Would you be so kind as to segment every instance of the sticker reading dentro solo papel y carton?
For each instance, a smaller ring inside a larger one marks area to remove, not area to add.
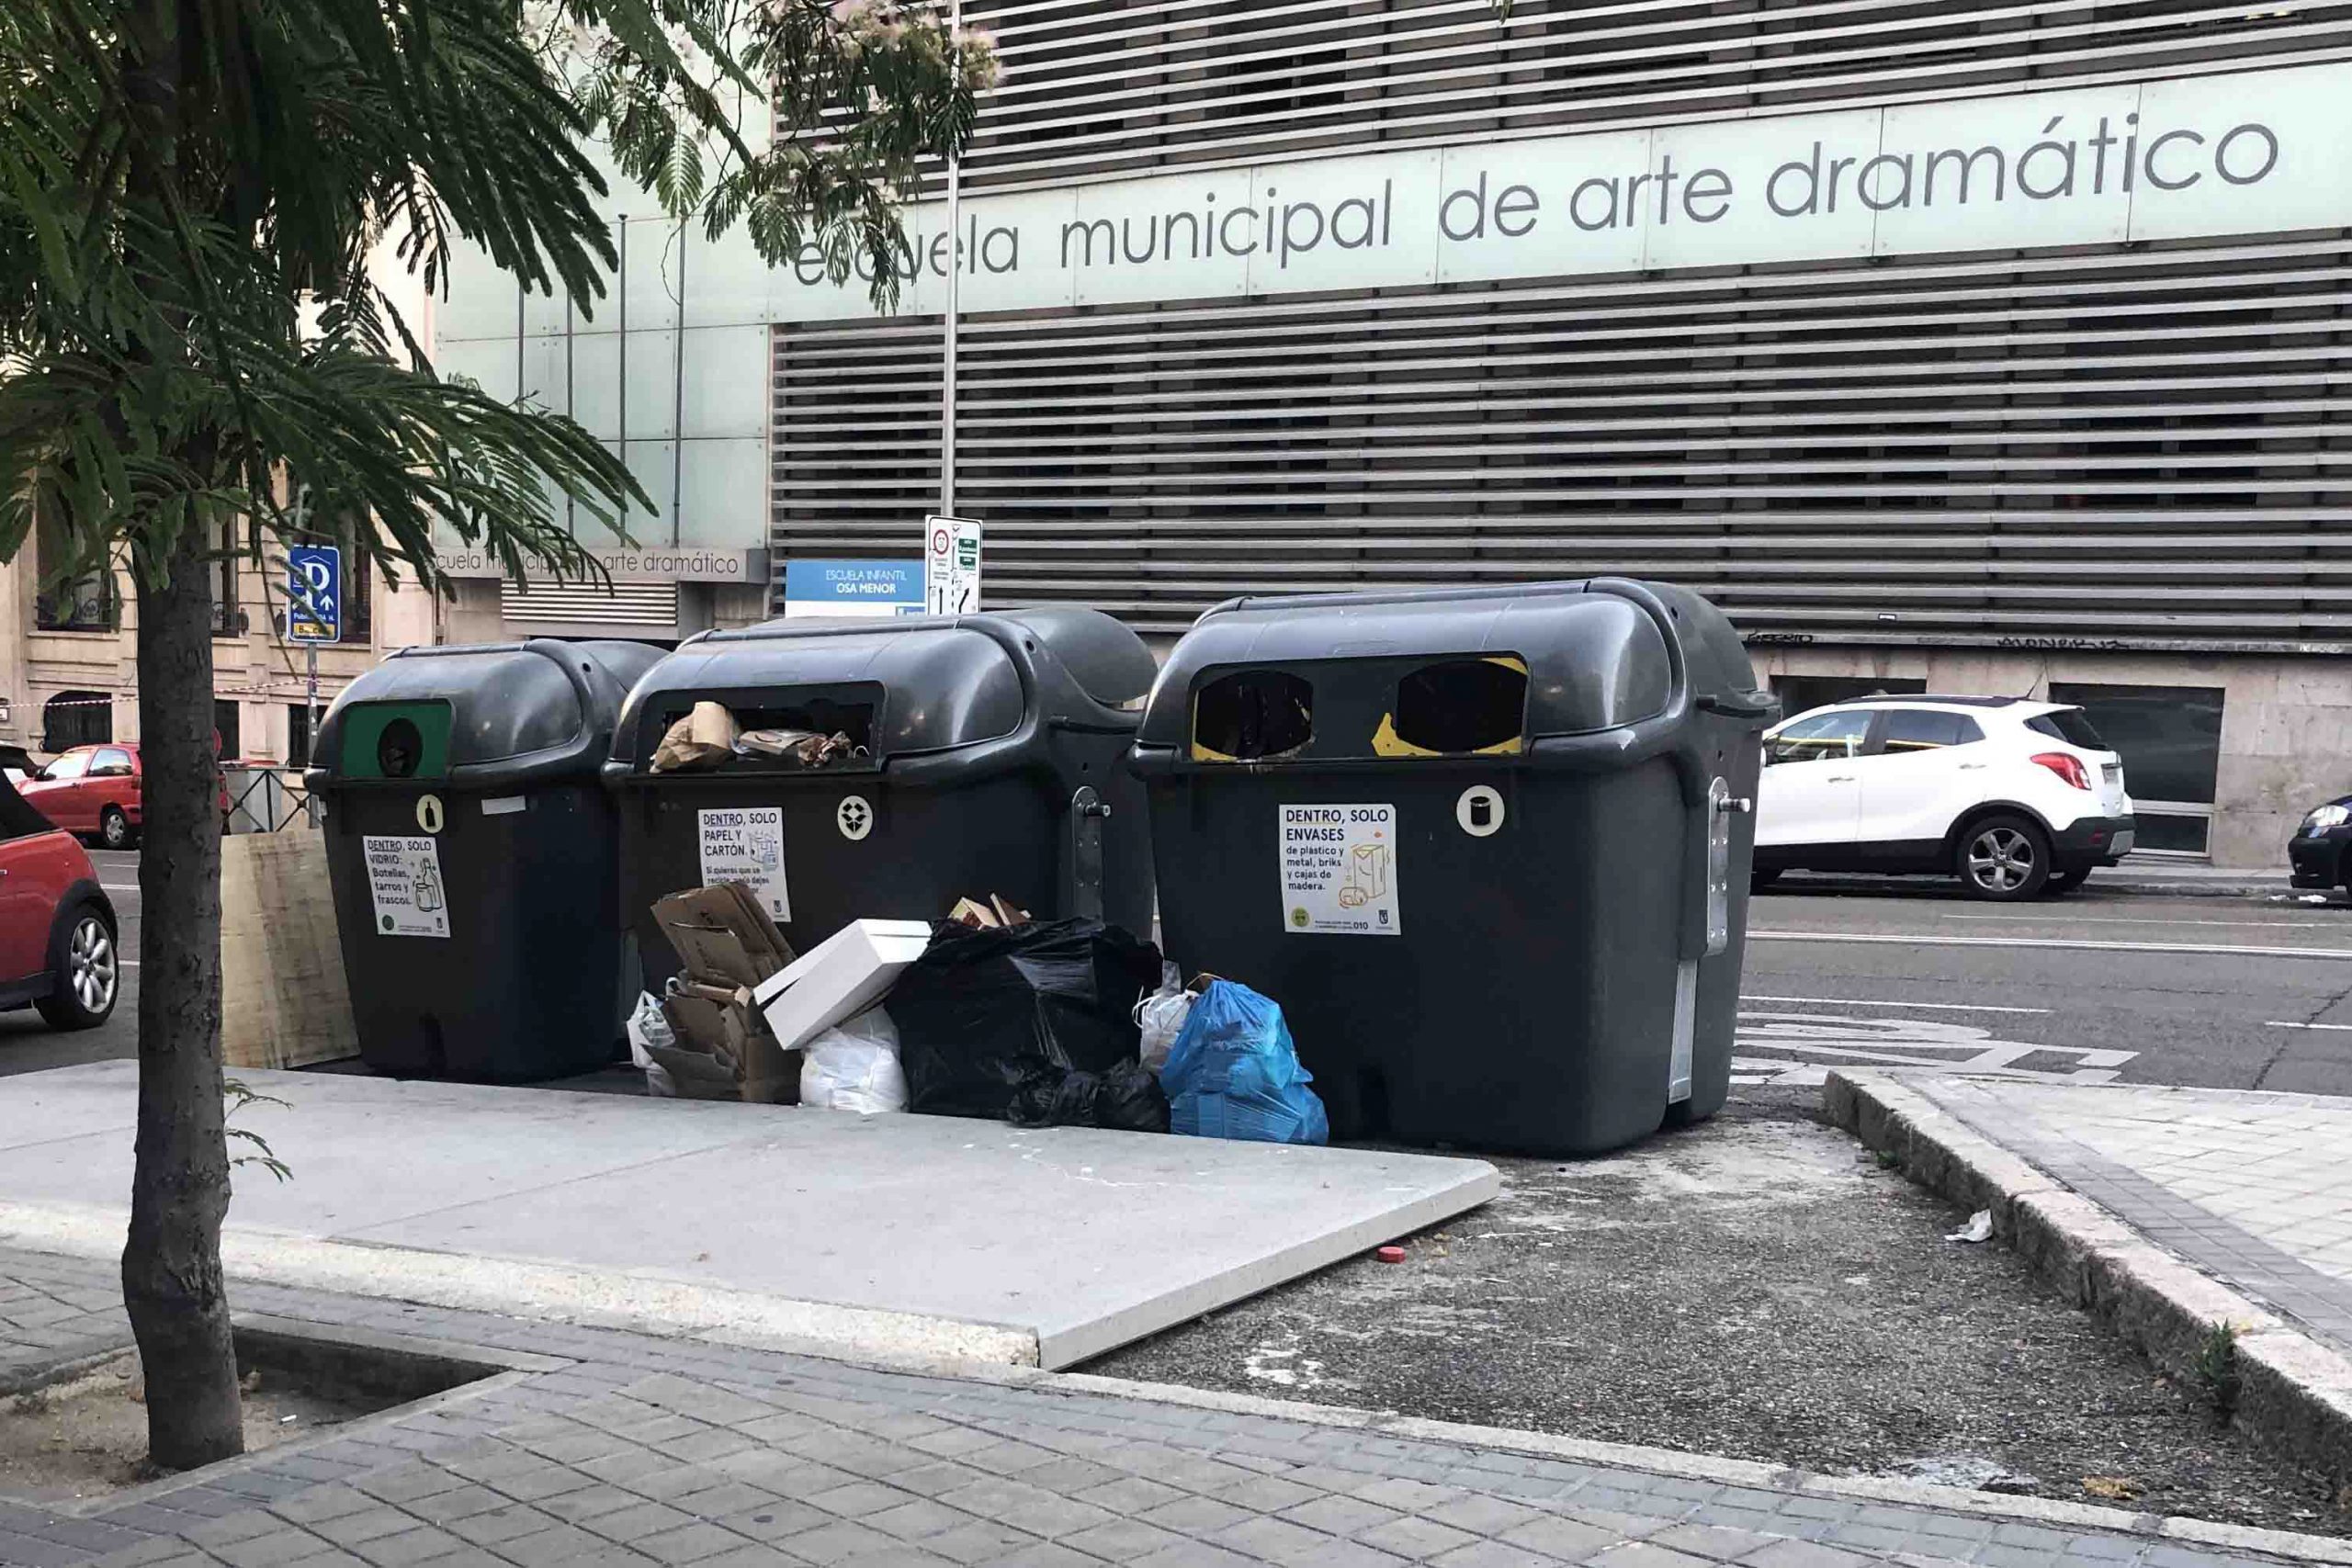
[[[791,917],[784,852],[782,809],[772,807],[706,808],[698,812],[701,883],[707,887],[732,882],[746,885],[777,923],[789,923]]]
[[[1281,871],[1284,929],[1294,933],[1401,934],[1397,873],[1396,810],[1391,805],[1280,806]]]

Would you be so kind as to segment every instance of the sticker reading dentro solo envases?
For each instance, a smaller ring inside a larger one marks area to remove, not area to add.
[[[1282,805],[1280,810],[1280,853],[1284,930],[1295,933],[1402,934],[1398,898],[1396,811],[1391,805]]]

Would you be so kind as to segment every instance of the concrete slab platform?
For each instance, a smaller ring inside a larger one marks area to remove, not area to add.
[[[1496,1169],[1481,1161],[1345,1149],[1311,1149],[905,1115],[869,1118],[788,1108],[577,1095],[334,1075],[251,1071],[238,1075],[254,1089],[288,1102],[239,1115],[295,1173],[282,1185],[251,1166],[240,1171],[223,1249],[231,1276],[451,1306],[873,1357],[980,1359],[1062,1368],[1479,1205],[1499,1190]],[[0,1244],[103,1258],[119,1253],[129,1205],[136,1065],[126,1061],[20,1075],[0,1097]]]

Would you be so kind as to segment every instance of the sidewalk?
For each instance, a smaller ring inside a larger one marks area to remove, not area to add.
[[[2301,891],[2290,887],[2289,869],[2283,865],[2263,868],[2227,868],[2198,863],[2128,859],[2120,865],[2098,869],[2085,885],[2085,891],[2167,897],[2297,897]]]
[[[2200,863],[2127,860],[2123,864],[2095,870],[2078,896],[2086,899],[2109,896],[2184,897],[2300,898],[2307,891],[2291,888],[2285,866],[2257,869],[2216,867]],[[1791,872],[1775,883],[1775,890],[1783,893],[1840,890],[1860,886],[1884,886],[1887,879]]]
[[[2352,1474],[2352,1100],[2323,1096],[2121,1085],[2061,1086],[1989,1078],[1942,1078],[1903,1071],[1839,1069],[1823,1090],[1827,1113],[1946,1197],[1993,1212],[1996,1230],[2070,1299],[2109,1319],[2161,1366],[2185,1376],[2233,1381],[2238,1422],[2338,1476]]]
[[[1163,1389],[1074,1375],[1004,1370],[971,1377],[882,1370],[763,1352],[255,1286],[237,1292],[243,1311],[530,1355],[532,1365],[485,1392],[382,1416],[78,1517],[0,1503],[0,1563],[71,1568],[85,1563],[285,1568],[657,1563],[760,1568],[863,1563],[870,1568],[1080,1568],[1103,1562],[1154,1568],[1375,1568],[1407,1562],[1613,1568],[1933,1568],[1961,1562],[1988,1568],[2240,1568],[2251,1562],[2352,1562],[2352,1543],[1895,1483],[1828,1480],[1760,1465]],[[51,1316],[79,1345],[120,1315],[89,1309],[111,1296],[110,1269],[80,1260],[0,1252],[0,1365],[51,1354],[5,1324]]]
[[[1487,1162],[1411,1153],[1178,1138],[925,1116],[860,1116],[730,1102],[551,1094],[511,1088],[241,1068],[240,1080],[271,1100],[239,1115],[295,1173],[289,1181],[242,1180],[221,1244],[230,1278],[477,1310],[854,1355],[922,1354],[1064,1367],[1473,1209],[1494,1196],[1499,1179]],[[15,1077],[0,1100],[0,1245],[105,1260],[119,1256],[128,1215],[137,1101],[136,1063],[107,1062]]]

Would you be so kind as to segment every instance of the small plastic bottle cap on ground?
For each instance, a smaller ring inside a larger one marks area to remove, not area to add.
[[[1390,1245],[1379,1247],[1374,1255],[1379,1262],[1390,1264],[1400,1264],[1406,1260],[1406,1250],[1402,1246]]]

